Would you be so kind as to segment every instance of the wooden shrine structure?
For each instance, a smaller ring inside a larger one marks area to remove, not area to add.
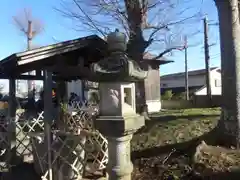
[[[16,116],[16,87],[15,80],[44,80],[44,127],[46,142],[50,147],[51,139],[50,135],[51,129],[51,124],[53,120],[52,110],[53,106],[52,99],[52,81],[59,81],[61,82],[82,79],[95,82],[98,82],[97,78],[91,73],[90,68],[91,64],[100,60],[108,55],[107,44],[103,39],[95,35],[85,37],[38,48],[28,51],[13,54],[0,61],[0,79],[9,79],[9,112],[8,117],[14,119]],[[168,63],[171,61],[161,60],[149,60],[141,62],[147,66],[151,66],[155,68],[162,64]],[[36,71],[35,75],[25,75],[23,74],[31,71]],[[49,148],[48,156],[48,160],[51,161],[51,151]]]

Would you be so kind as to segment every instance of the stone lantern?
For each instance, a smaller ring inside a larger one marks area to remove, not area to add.
[[[145,123],[144,117],[136,113],[135,92],[135,82],[143,80],[147,77],[147,71],[142,70],[136,62],[128,58],[127,54],[125,53],[127,44],[126,37],[123,33],[116,31],[109,34],[107,38],[109,56],[92,65],[92,70],[99,81],[100,101],[100,108],[99,115],[95,122],[96,128],[108,139],[108,151],[109,159],[107,167],[107,171],[110,180],[130,180],[133,167],[130,157],[130,143],[133,133],[142,127]]]

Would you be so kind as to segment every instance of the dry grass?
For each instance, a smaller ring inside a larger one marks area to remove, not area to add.
[[[220,114],[220,108],[212,108],[210,109],[197,109],[175,110],[164,111],[157,114],[153,114],[153,120],[147,122],[145,127],[144,127],[135,134],[132,141],[132,146],[133,154],[140,154],[133,159],[134,166],[133,180],[150,179],[171,179],[175,180],[180,179],[196,179],[194,172],[194,166],[192,159],[195,149],[199,142],[199,137],[203,137],[216,127]],[[183,151],[179,151],[180,147],[183,147],[184,146]]]
[[[194,156],[195,171],[200,174],[203,175],[211,173],[228,172],[237,171],[235,170],[240,170],[240,152],[239,150],[223,148],[224,147],[219,147],[208,145],[203,141],[196,149],[196,152]]]
[[[213,108],[209,109],[197,109],[175,110],[171,110],[162,112],[158,114],[153,114],[153,120],[146,122],[146,126],[144,127],[138,132],[134,136],[132,142],[132,151],[140,151],[148,148],[155,147],[163,146],[171,144],[181,143],[184,142],[189,141],[206,133],[212,130],[217,124],[219,118],[220,112],[220,108]]]

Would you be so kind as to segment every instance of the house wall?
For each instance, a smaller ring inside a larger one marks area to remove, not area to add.
[[[147,78],[145,80],[145,89],[146,103],[148,106],[148,110],[150,113],[153,112],[159,112],[161,109],[161,99],[159,88],[160,90],[160,76],[159,67],[155,67],[155,68],[149,71],[148,74]]]
[[[217,68],[216,70],[212,70],[210,73],[210,83],[213,96],[214,95],[220,95],[221,93],[221,73],[217,72]],[[181,77],[174,77],[166,79],[161,79],[161,88],[172,88],[181,87],[185,87],[185,77],[183,76]],[[202,75],[193,75],[188,77],[189,83],[189,87],[194,87],[198,86],[202,87],[206,85],[206,81],[205,74],[200,74]],[[206,95],[206,88],[201,88],[201,89],[194,94],[198,95]]]
[[[185,77],[183,76],[181,77],[174,77],[170,79],[161,79],[161,88],[168,88],[181,87],[185,87]],[[192,76],[189,76],[188,80],[189,86],[203,86],[205,83],[205,76],[203,75],[196,75]]]
[[[210,79],[211,91],[212,95],[221,95],[222,91],[221,82],[221,74],[218,72],[214,70],[215,71],[211,71],[210,74]],[[207,89],[205,85],[203,88],[198,91],[195,92],[195,95],[206,95],[207,93]]]

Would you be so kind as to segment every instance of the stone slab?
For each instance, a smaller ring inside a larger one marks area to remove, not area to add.
[[[145,120],[143,116],[137,115],[133,115],[135,116],[99,116],[94,122],[95,127],[104,135],[107,136],[121,136],[133,133],[140,128],[145,125]]]

